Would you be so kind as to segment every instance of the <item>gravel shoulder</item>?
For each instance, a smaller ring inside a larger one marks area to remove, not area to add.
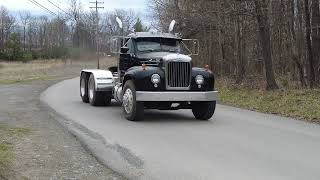
[[[42,91],[51,85],[56,83],[61,80],[77,76],[80,69],[84,67],[78,64],[76,65],[66,65],[51,70],[46,73],[50,75],[55,75],[56,78],[49,80],[41,80],[20,84],[0,85],[0,125],[9,129],[26,130],[21,133],[17,132],[14,136],[11,132],[6,134],[1,130],[0,142],[8,144],[13,150],[14,160],[9,169],[2,174],[2,179],[113,179],[125,179],[120,176],[97,161],[80,143],[76,138],[72,135],[57,121],[57,117],[44,106],[40,101],[39,97]]]

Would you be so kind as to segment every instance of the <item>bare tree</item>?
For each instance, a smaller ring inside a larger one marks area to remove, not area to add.
[[[319,86],[320,84],[320,9],[319,0],[313,0],[312,3],[312,20],[311,24],[312,28],[312,35],[311,33],[312,39],[312,50],[314,61],[313,59],[314,65],[315,77],[315,81],[317,81],[317,85]]]
[[[291,13],[290,20],[289,35],[291,51],[290,51],[293,63],[293,67],[292,74],[294,80],[295,72],[295,68],[296,66],[299,79],[302,87],[306,87],[308,85],[307,84],[304,77],[304,61],[302,57],[302,49],[301,47],[303,43],[303,39],[302,34],[303,36],[302,27],[302,1],[296,1],[292,0],[291,3]]]
[[[116,10],[112,12],[108,12],[104,14],[103,19],[102,21],[105,26],[104,29],[109,35],[120,35],[120,33],[123,33],[125,35],[126,35],[134,31],[134,26],[138,18],[138,16],[134,11],[130,10],[126,10],[116,9]],[[119,17],[123,22],[123,32],[120,30],[116,21],[116,17]]]
[[[313,88],[315,84],[315,80],[314,63],[314,58],[312,50],[311,33],[311,19],[309,5],[309,0],[305,0],[304,2],[305,10],[305,15],[306,31],[306,35],[305,35],[307,47],[308,58],[309,68],[308,79],[310,88]]]
[[[26,48],[26,28],[28,27],[26,27],[31,16],[30,12],[26,11],[21,11],[20,13],[19,11],[20,20],[23,26],[23,49],[25,52]]]
[[[1,6],[0,9],[0,15],[1,33],[1,47],[0,45],[1,51],[4,51],[5,49],[5,44],[14,28],[15,22],[16,20],[14,16],[10,15],[8,9],[3,6]]]
[[[267,0],[255,0],[256,15],[257,19],[259,32],[262,46],[263,47],[263,51],[262,51],[265,69],[266,81],[267,83],[266,88],[269,89],[278,89],[278,86],[275,80],[273,68],[272,57],[271,52],[270,27],[268,13],[268,4]]]

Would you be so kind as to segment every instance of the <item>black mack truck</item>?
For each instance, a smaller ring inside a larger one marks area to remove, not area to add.
[[[124,116],[129,120],[136,121],[143,119],[144,111],[146,109],[173,110],[184,109],[191,109],[196,119],[207,120],[211,118],[214,114],[218,95],[214,88],[214,74],[207,68],[193,67],[191,55],[184,55],[183,50],[183,39],[176,35],[169,33],[141,32],[131,34],[126,37],[120,51],[118,67],[112,67],[107,70],[92,69],[82,70],[80,80],[80,94],[83,102],[96,106],[101,105],[109,105],[112,99],[114,99],[122,104]]]

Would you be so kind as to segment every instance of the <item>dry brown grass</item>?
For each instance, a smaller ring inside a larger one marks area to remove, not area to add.
[[[0,65],[2,67],[0,70],[0,83],[5,84],[30,81],[38,79],[44,79],[48,78],[47,72],[49,69],[56,68],[63,66],[65,63],[61,60],[35,60],[37,61],[32,61],[27,63],[17,62],[1,62]]]
[[[39,60],[31,61],[27,63],[17,62],[0,62],[0,84],[4,84],[21,83],[30,82],[36,80],[44,80],[53,79],[58,75],[50,72],[50,71],[55,70],[60,68],[71,67],[71,66],[75,67],[92,68],[96,67],[96,61],[94,57],[92,60],[83,60],[79,61],[73,60]],[[115,58],[107,57],[105,58],[101,58],[100,64],[101,68],[105,69],[108,67],[116,64]]]

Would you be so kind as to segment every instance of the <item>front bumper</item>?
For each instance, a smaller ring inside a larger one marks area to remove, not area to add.
[[[184,91],[166,92],[157,92],[141,91],[137,91],[136,94],[136,100],[139,101],[165,101],[174,102],[193,101],[214,101],[218,100],[218,91],[195,92]]]

